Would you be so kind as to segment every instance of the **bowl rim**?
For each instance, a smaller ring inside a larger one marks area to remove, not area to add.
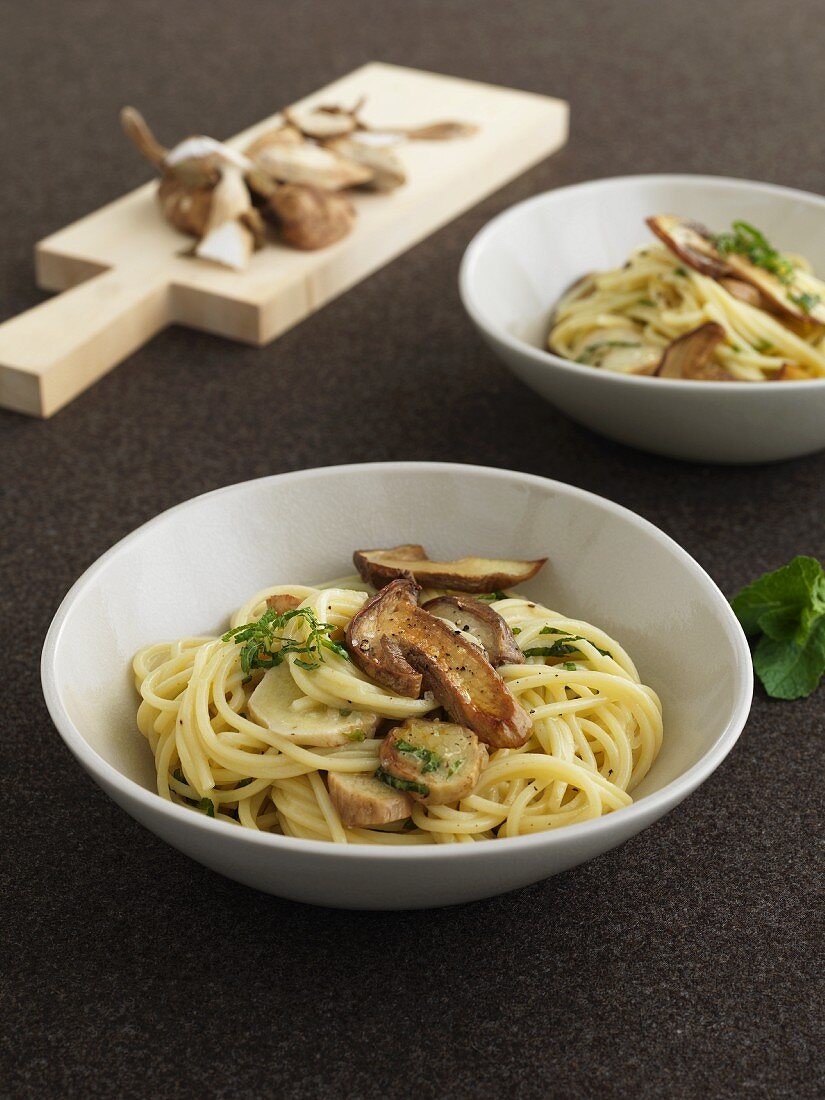
[[[112,787],[128,802],[136,801],[150,815],[167,819],[169,825],[204,830],[204,839],[219,829],[227,838],[269,849],[317,856],[376,859],[473,859],[486,852],[517,851],[545,846],[554,848],[575,840],[617,831],[624,837],[646,826],[651,811],[655,820],[702,783],[721,764],[739,738],[749,715],[753,689],[753,672],[748,642],[725,596],[702,566],[669,535],[630,509],[584,489],[538,475],[475,464],[421,461],[382,461],[324,466],[270,475],[226,485],[171,506],[118,540],[82,573],[63,598],[46,633],[41,658],[41,684],[50,718],[67,747],[106,792]],[[481,474],[493,480],[517,479],[522,483],[553,489],[593,503],[627,520],[670,549],[709,589],[709,597],[717,602],[730,627],[738,682],[732,711],[712,746],[693,766],[660,789],[613,813],[560,829],[501,839],[494,844],[458,844],[399,846],[356,843],[343,845],[256,831],[206,817],[166,800],[128,777],[98,754],[82,735],[65,708],[57,688],[57,656],[63,629],[75,603],[111,560],[142,539],[174,513],[182,513],[209,498],[216,498],[257,483],[278,482],[299,483],[321,477],[347,476],[368,471],[396,472],[414,469],[424,474],[442,472]],[[641,819],[635,830],[628,828]]]
[[[700,174],[653,173],[608,177],[584,181],[545,191],[510,206],[486,223],[473,237],[465,251],[460,264],[458,282],[461,301],[470,318],[479,329],[515,352],[525,355],[539,366],[558,368],[578,376],[601,380],[608,385],[663,386],[688,392],[703,392],[707,391],[732,393],[777,391],[776,380],[748,381],[744,389],[742,381],[714,381],[662,378],[599,370],[571,361],[514,336],[503,327],[488,320],[474,299],[473,282],[480,259],[495,232],[522,211],[571,193],[604,190],[647,183],[693,185],[699,188],[710,185],[734,190],[745,189],[801,200],[825,210],[825,198],[811,192],[760,181]],[[794,392],[804,392],[825,385],[825,377],[794,381]],[[783,387],[778,392],[787,392]]]

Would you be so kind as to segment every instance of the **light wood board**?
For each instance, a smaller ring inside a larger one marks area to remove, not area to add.
[[[480,129],[473,137],[447,142],[410,142],[397,150],[409,175],[405,185],[388,195],[349,192],[358,210],[356,227],[348,237],[328,249],[307,253],[270,243],[253,257],[248,269],[239,273],[182,254],[191,244],[163,220],[156,199],[155,180],[40,242],[36,247],[37,285],[63,293],[0,325],[0,405],[36,416],[50,416],[170,323],[181,324],[262,346],[487,195],[563,145],[567,137],[568,105],[557,99],[379,63],[370,63],[300,102],[350,104],[366,96],[365,119],[375,125],[416,125],[444,119],[476,123]],[[280,120],[275,114],[228,142],[241,149]]]

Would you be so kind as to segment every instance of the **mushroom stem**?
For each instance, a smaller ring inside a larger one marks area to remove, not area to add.
[[[125,133],[145,158],[157,168],[162,169],[168,150],[158,142],[142,115],[134,107],[126,106],[120,111],[120,119],[122,127]]]

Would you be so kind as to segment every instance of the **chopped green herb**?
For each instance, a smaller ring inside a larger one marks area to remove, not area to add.
[[[731,344],[731,349],[735,352],[739,353],[742,350],[741,347],[735,344]]]
[[[403,824],[403,829],[406,831],[411,831],[416,829],[417,827],[415,823],[411,818],[407,818]]]
[[[506,593],[500,590],[495,590],[494,592],[477,595],[475,599],[485,602],[492,602],[509,598]]]
[[[363,742],[365,739],[365,732],[361,729],[357,729],[347,733],[346,735],[348,740],[352,742]]]
[[[678,266],[673,269],[673,274],[683,277],[687,277],[688,274],[687,269],[681,266]]]
[[[609,340],[594,343],[585,347],[581,354],[576,358],[575,362],[583,364],[589,364],[592,360],[594,354],[601,348],[638,348],[642,346],[640,341],[636,341]]]
[[[570,671],[577,671],[577,665],[572,662],[564,662],[562,666],[565,670]]]
[[[656,303],[652,300],[648,298],[639,298],[636,304],[642,306],[650,308],[655,308]]]
[[[237,781],[239,782],[235,785],[239,788],[245,787],[249,785],[254,782],[254,778],[250,777]]]
[[[205,813],[209,817],[215,818],[215,809],[213,801],[208,798],[203,798],[195,804],[195,808]]]
[[[318,621],[312,608],[299,608],[280,613],[269,607],[258,621],[239,626],[222,635],[222,641],[241,644],[241,667],[248,679],[253,669],[261,668],[266,669],[280,665],[289,653],[303,655],[294,662],[301,668],[311,670],[319,668],[326,650],[348,659],[347,650],[339,643],[331,640],[329,636],[336,628],[332,625]],[[309,628],[306,640],[302,642],[284,636],[280,633],[293,618],[302,618]]]
[[[449,765],[447,769],[447,778],[450,778],[458,772],[464,763],[464,758],[458,758]]]
[[[813,310],[821,301],[821,295],[804,292],[794,294],[789,292],[788,295],[789,300],[798,306],[806,314],[810,314]]]
[[[794,272],[794,266],[772,246],[758,229],[744,221],[733,221],[731,232],[718,235],[712,240],[716,248],[723,256],[732,253],[743,255],[754,265],[770,272],[785,285],[791,284]]]
[[[399,778],[386,771],[382,767],[375,772],[375,777],[389,786],[402,791],[417,793],[426,797],[429,793],[429,789],[426,785]]]
[[[441,758],[439,754],[431,750],[421,747],[416,746],[405,740],[397,740],[394,745],[398,750],[419,759],[423,765],[421,769],[422,773],[426,773],[434,771],[441,765]]]
[[[774,350],[774,346],[767,340],[758,340],[754,346],[754,349],[760,354],[766,354]]]
[[[521,633],[521,628],[515,627],[512,628],[512,634],[517,635]]]
[[[351,715],[352,711],[349,709],[341,709],[340,708],[339,713],[342,717],[347,717]]]
[[[753,652],[754,669],[770,697],[782,699],[795,699],[808,696],[816,689],[825,671],[825,573],[820,562],[812,557],[798,556],[787,565],[764,575],[742,590],[731,602],[746,635],[756,643]]]
[[[182,770],[178,768],[173,771],[173,778],[179,782],[188,786],[188,782]]]
[[[573,635],[568,632],[548,626],[544,626],[539,632],[540,635],[561,635],[566,638],[571,642],[588,640],[580,636]],[[524,650],[525,656],[538,655],[561,656],[566,653],[574,652],[579,647],[571,646],[566,649],[551,653],[540,653],[529,650]],[[603,656],[613,657],[610,652],[599,647],[590,642],[599,653]],[[563,644],[559,642],[550,648],[555,649]]]

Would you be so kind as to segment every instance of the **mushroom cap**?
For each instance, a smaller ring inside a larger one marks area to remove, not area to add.
[[[491,664],[496,667],[502,664],[524,663],[525,658],[511,629],[502,616],[488,604],[468,596],[446,595],[433,598],[422,605],[422,609],[442,619],[446,619],[453,623],[462,631],[470,631],[481,643]]]

